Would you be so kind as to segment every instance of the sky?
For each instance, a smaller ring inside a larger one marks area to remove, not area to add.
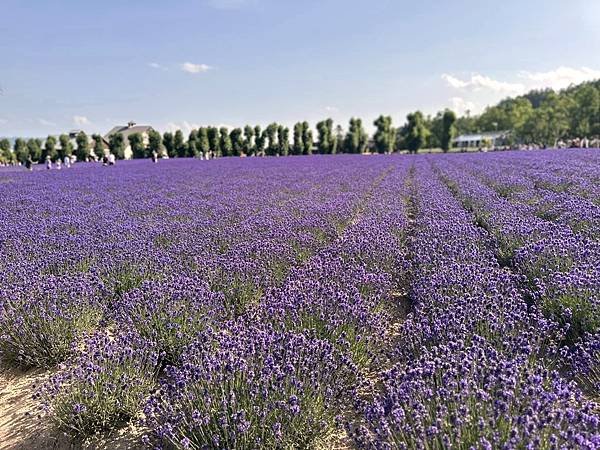
[[[345,126],[350,117],[361,117],[369,130],[378,114],[391,115],[396,125],[402,125],[407,113],[418,109],[430,115],[448,106],[460,114],[481,112],[485,106],[534,88],[561,88],[600,76],[600,0],[411,0],[126,0],[0,0],[0,136],[44,136],[76,129],[104,134],[112,127],[132,120],[163,131],[181,128],[185,133],[201,125],[243,126],[248,123],[265,125],[274,121],[290,126],[298,120],[308,120],[312,125],[328,116]]]

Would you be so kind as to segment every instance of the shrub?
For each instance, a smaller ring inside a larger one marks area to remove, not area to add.
[[[74,357],[41,388],[39,395],[42,399],[44,407],[59,428],[73,435],[88,436],[98,432],[119,428],[138,416],[145,400],[154,386],[154,369],[157,363],[157,355],[153,347],[135,333],[130,331],[119,332],[113,336],[108,330],[96,333],[86,340]]]
[[[355,378],[355,367],[325,341],[311,339],[303,335],[275,332],[268,329],[237,325],[231,331],[204,337],[185,351],[181,367],[167,367],[168,376],[161,384],[161,390],[150,399],[145,409],[148,425],[153,429],[153,437],[163,443],[186,449],[311,448],[320,440],[326,438],[334,428],[335,418]]]
[[[72,352],[73,346],[81,336],[95,329],[102,317],[102,309],[100,301],[102,289],[99,280],[91,276],[81,275],[60,277],[48,276],[37,278],[26,284],[3,287],[0,293],[0,358],[6,363],[26,368],[31,367],[49,368],[65,360]]]

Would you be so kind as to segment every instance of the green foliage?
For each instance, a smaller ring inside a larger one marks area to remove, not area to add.
[[[186,144],[184,139],[183,132],[179,129],[175,132],[174,137],[174,156],[183,157],[186,155],[187,147],[186,149]]]
[[[278,123],[270,123],[265,130],[267,142],[267,147],[266,152],[268,156],[273,156],[278,154],[278,144],[277,139]]]
[[[297,122],[294,126],[293,132],[293,136],[292,155],[302,155],[304,152],[304,144],[302,139],[303,127],[301,122]]]
[[[391,153],[394,149],[396,141],[396,129],[392,125],[392,120],[391,116],[386,116],[380,115],[374,122],[376,129],[374,136],[375,149],[379,153]]]
[[[128,136],[129,144],[131,147],[133,158],[144,158],[146,155],[146,148],[145,148],[142,135],[139,133],[134,133]]]
[[[165,132],[163,135],[163,144],[167,153],[167,155],[171,158],[175,156],[175,145],[173,133],[169,132]]]
[[[20,138],[17,138],[14,143],[14,147],[13,152],[16,160],[24,164],[28,157],[28,153],[27,144],[25,140]]]
[[[56,146],[57,142],[55,136],[49,135],[46,139],[42,152],[41,157],[41,161],[45,161],[48,155],[53,162],[57,156]]]
[[[368,142],[368,136],[362,125],[362,120],[359,118],[351,118],[349,122],[349,128],[344,140],[344,152],[349,153],[363,153],[366,149]]]
[[[313,136],[309,124],[305,120],[302,124],[302,132],[303,154],[308,155],[312,154],[313,142]]]
[[[448,109],[443,112],[442,118],[442,124],[441,147],[445,153],[450,149],[452,141],[456,135],[456,129],[455,125],[456,121],[456,116],[454,112]]]
[[[243,132],[241,128],[234,128],[230,134],[230,138],[232,146],[232,152],[233,156],[239,156],[243,153],[245,145],[244,143]]]
[[[411,153],[417,153],[419,149],[424,146],[430,133],[425,124],[425,120],[422,113],[419,111],[407,115],[407,123],[400,132],[403,135],[406,146]]]
[[[277,134],[278,144],[278,153],[282,156],[287,156],[289,152],[289,128],[282,126],[284,125],[279,125]]]
[[[92,138],[94,142],[93,151],[97,158],[101,159],[104,155],[104,144],[105,146],[103,139],[100,135],[96,134],[92,134]]]
[[[156,152],[158,156],[162,155],[163,150],[162,137],[160,133],[153,129],[148,132],[148,145],[147,154],[150,155],[154,152]]]
[[[13,161],[13,154],[11,150],[11,148],[10,141],[5,138],[0,140],[0,162],[9,163]]]
[[[89,158],[90,154],[90,147],[87,136],[85,132],[81,131],[76,137],[76,145],[77,143],[76,154],[78,161],[85,161]]]
[[[120,133],[114,133],[109,136],[109,145],[110,153],[114,155],[118,159],[124,159],[125,155],[125,144],[123,135]]]
[[[261,127],[259,126],[254,127],[255,145],[254,151],[256,156],[264,156],[264,152],[266,140],[265,132],[261,132]]]
[[[209,127],[207,130],[208,140],[209,142],[210,152],[212,152],[214,156],[220,156],[221,152],[219,130],[215,127]]]
[[[198,131],[194,129],[192,129],[188,137],[187,145],[185,147],[185,153],[183,156],[195,157],[198,156],[197,142],[198,138]]]
[[[231,156],[233,149],[231,140],[229,134],[227,127],[221,127],[219,130],[220,137],[219,141],[219,145],[222,156]]]
[[[33,161],[41,161],[42,152],[41,143],[40,139],[29,139],[27,142],[27,153],[29,158]]]
[[[244,128],[244,152],[248,155],[253,154],[254,149],[253,148],[254,129],[251,125],[246,125]]]
[[[198,151],[202,156],[207,157],[210,150],[210,144],[208,134],[208,129],[205,127],[200,127],[198,130],[198,138],[197,147]]]
[[[319,153],[324,154],[334,154],[337,146],[336,137],[333,132],[333,120],[330,118],[326,119],[326,120],[318,122],[316,126],[318,134],[318,147]]]

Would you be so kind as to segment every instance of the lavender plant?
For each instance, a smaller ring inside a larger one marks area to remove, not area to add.
[[[41,398],[46,411],[59,428],[73,435],[89,436],[99,432],[117,429],[138,418],[145,400],[149,395],[155,384],[153,375],[157,362],[157,354],[153,346],[134,332],[125,330],[116,332],[102,331],[96,333],[83,342],[72,359],[63,364],[60,369],[41,389],[37,395]]]
[[[340,413],[357,376],[355,366],[325,341],[311,339],[301,334],[283,333],[255,326],[239,325],[226,332],[205,336],[186,350],[181,367],[169,367],[167,376],[161,383],[160,389],[148,402],[145,409],[148,424],[153,430],[152,438],[176,448],[188,449],[217,448],[239,449],[246,448],[311,448],[328,437],[335,427],[335,416]]]

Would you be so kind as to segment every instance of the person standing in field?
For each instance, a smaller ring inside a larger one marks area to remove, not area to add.
[[[49,154],[46,158],[46,166],[47,170],[51,170],[52,166],[52,161],[50,156]]]
[[[27,170],[31,171],[33,170],[32,166],[33,162],[30,156],[28,156],[25,162],[25,166]]]
[[[152,161],[153,163],[157,163],[158,161],[158,155],[156,151],[154,150],[152,153]]]
[[[71,164],[71,161],[69,156],[67,154],[64,158],[64,164],[65,168],[70,168]]]

